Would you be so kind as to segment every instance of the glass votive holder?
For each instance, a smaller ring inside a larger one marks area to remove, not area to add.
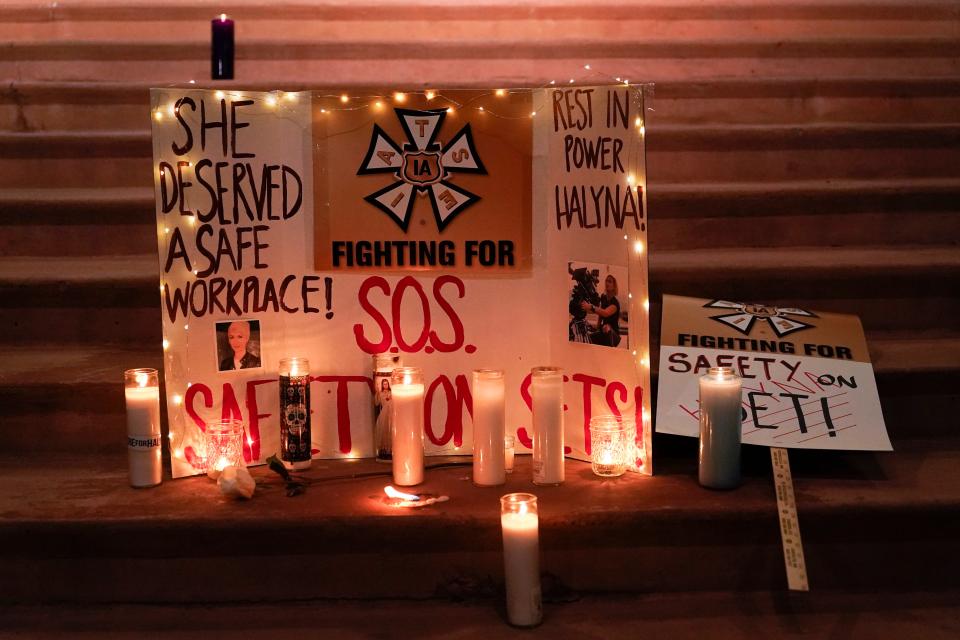
[[[504,440],[505,466],[505,470],[508,474],[513,472],[515,457],[515,436],[509,435],[505,435]]]
[[[243,466],[243,438],[244,426],[241,420],[235,419],[221,419],[208,424],[205,433],[205,444],[207,471],[209,477],[216,479],[227,466]]]
[[[595,475],[602,477],[618,477],[625,473],[628,462],[628,434],[623,420],[613,415],[602,415],[591,418],[590,423],[592,470]]]

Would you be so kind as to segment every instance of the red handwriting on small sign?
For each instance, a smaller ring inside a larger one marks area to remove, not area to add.
[[[454,291],[458,300],[465,296],[465,287],[462,280],[452,275],[442,275],[434,280],[430,298],[417,278],[407,276],[399,280],[393,290],[385,278],[378,276],[366,278],[358,290],[358,303],[379,328],[379,336],[369,337],[362,324],[355,324],[353,328],[358,347],[368,354],[402,351],[406,353],[433,352],[451,353],[462,348],[468,353],[476,351],[472,344],[464,347],[465,337],[463,324],[451,302],[450,296]],[[413,326],[409,318],[405,327],[401,317],[402,304],[406,296],[414,296],[419,302],[422,314],[419,326]],[[446,342],[432,327],[434,304],[448,319],[454,335]],[[390,311],[382,311],[385,302]]]

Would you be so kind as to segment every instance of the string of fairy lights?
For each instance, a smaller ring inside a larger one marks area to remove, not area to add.
[[[293,116],[293,106],[301,115],[303,105],[298,104],[305,96],[314,101],[315,112],[321,117],[335,117],[338,112],[370,111],[373,115],[393,107],[401,108],[413,102],[426,103],[431,110],[445,109],[449,117],[461,112],[507,120],[536,119],[539,114],[546,114],[544,102],[550,89],[599,85],[629,87],[636,112],[633,127],[642,141],[646,136],[645,115],[650,108],[646,107],[645,98],[652,95],[653,84],[631,84],[629,78],[609,75],[593,70],[590,64],[584,64],[583,70],[590,73],[585,79],[570,78],[566,81],[551,80],[539,86],[477,90],[468,88],[445,91],[429,88],[381,93],[283,91],[253,92],[219,88],[213,92],[215,99],[257,99],[277,117]],[[627,165],[634,169],[625,177],[630,188],[638,187],[643,201],[643,211],[647,210],[646,200],[644,144],[631,149]],[[646,282],[647,269],[644,240],[624,234],[623,239],[632,244],[630,252],[638,259],[629,261],[631,268],[630,278]],[[178,117],[179,107],[177,101],[163,105],[153,104],[152,116],[158,125]],[[632,356],[645,385],[649,389],[650,352],[633,349]],[[177,442],[173,429],[169,435],[173,457],[184,460],[185,430],[181,426]],[[193,384],[186,381],[186,387],[170,395],[178,423],[183,423],[182,407],[186,390]],[[520,113],[510,112],[510,98],[531,96],[530,110]],[[649,335],[644,323],[632,321],[631,334],[639,336],[649,350]],[[646,445],[634,442],[641,465],[646,465]],[[651,424],[647,397],[643,399],[642,418],[644,426]],[[161,244],[172,232],[169,225],[157,225]],[[639,306],[643,311],[643,317],[649,317],[650,298],[646,294]],[[166,336],[162,343],[165,356],[172,357],[171,343]],[[632,292],[628,292],[631,317],[636,318],[634,311],[637,306]],[[186,216],[188,226],[196,226],[196,216]],[[160,287],[161,297],[165,294],[166,283],[161,280]],[[184,89],[183,84],[169,85],[167,89]],[[255,440],[247,434],[247,444],[252,446]],[[649,429],[644,429],[644,439],[650,438]],[[189,332],[189,323],[183,323],[184,332]],[[468,100],[461,99],[463,94],[471,94]],[[193,167],[193,161],[187,160],[187,167]],[[160,168],[160,178],[164,179],[164,171]],[[187,85],[197,85],[192,79]],[[188,365],[187,380],[191,375]]]

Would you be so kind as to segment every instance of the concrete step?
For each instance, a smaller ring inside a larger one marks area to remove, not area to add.
[[[665,220],[716,217],[783,215],[832,215],[850,213],[873,214],[879,212],[956,212],[960,206],[960,178],[917,178],[905,180],[847,180],[833,179],[814,181],[762,182],[733,181],[725,183],[694,182],[690,183],[674,183],[655,181],[648,183],[650,215],[658,225]],[[14,188],[0,190],[0,225],[35,224],[39,225],[152,223],[154,219],[154,193],[151,185],[138,187]]]
[[[469,594],[499,583],[502,567],[498,497],[506,492],[535,490],[539,498],[542,571],[551,577],[546,593],[619,591],[633,593],[782,590],[786,583],[768,450],[748,446],[744,458],[745,485],[733,492],[711,492],[696,485],[696,442],[674,438],[676,449],[659,454],[657,476],[629,475],[611,482],[600,482],[583,462],[567,461],[567,481],[561,487],[532,487],[529,456],[521,456],[505,487],[474,488],[464,466],[429,470],[422,491],[449,496],[449,501],[415,512],[402,512],[379,501],[391,471],[371,460],[316,462],[307,475],[317,480],[301,497],[287,498],[271,471],[259,466],[251,471],[261,484],[253,501],[241,504],[220,499],[216,485],[205,477],[169,481],[150,491],[127,487],[125,456],[4,457],[0,479],[7,490],[0,495],[0,551],[5,569],[0,575],[0,592],[5,603],[192,603],[287,600],[294,585],[297,598],[427,598],[457,589]],[[960,585],[960,555],[942,552],[960,533],[960,453],[955,442],[940,440],[903,448],[895,454],[792,452],[791,461],[809,576],[814,588],[886,591],[957,589]]]
[[[717,640],[749,639],[761,629],[765,638],[789,638],[828,637],[841,628],[850,640],[885,638],[924,638],[928,640],[953,640],[960,632],[960,616],[956,603],[960,595],[956,591],[880,593],[816,591],[808,593],[785,593],[781,591],[623,594],[547,593],[543,623],[536,633],[555,639],[667,637],[679,640],[695,640],[704,636],[704,628]],[[146,629],[152,637],[168,640],[195,638],[200,629],[206,639],[232,638],[241,635],[252,640],[275,638],[279,632],[308,637],[317,634],[339,638],[371,638],[413,634],[433,638],[523,638],[531,632],[507,627],[502,595],[492,587],[478,597],[463,597],[458,591],[427,600],[401,599],[368,601],[336,600],[295,600],[279,603],[241,603],[199,606],[154,603],[139,605],[101,605],[9,606],[0,611],[0,625],[12,632],[40,639],[73,637],[83,633],[116,640],[142,638]]]
[[[948,20],[958,17],[955,5],[947,0],[892,1],[879,4],[854,0],[819,2],[732,0],[725,2],[699,2],[695,0],[663,0],[652,5],[643,0],[601,1],[589,4],[570,0],[545,4],[526,1],[490,0],[470,5],[438,3],[432,0],[411,0],[403,4],[402,10],[390,0],[361,0],[317,6],[292,0],[281,0],[267,5],[255,1],[238,3],[231,16],[246,20],[271,20],[320,21],[374,19],[418,22],[425,19],[446,20],[468,19],[475,20],[485,16],[506,20],[579,20],[603,17],[613,20],[645,18],[673,21],[700,20],[870,20],[929,21]],[[74,21],[182,21],[191,22],[210,17],[209,7],[201,2],[184,2],[161,8],[144,0],[128,0],[120,4],[104,0],[93,0],[78,4],[59,4],[55,6],[39,6],[28,3],[6,4],[0,12],[0,21],[34,23]],[[637,16],[640,8],[644,9],[642,16]]]
[[[956,75],[959,69],[954,7],[940,5],[933,12],[894,20],[876,17],[869,5],[845,3],[846,17],[776,15],[760,20],[746,10],[726,20],[701,15],[716,4],[664,2],[660,14],[648,15],[648,4],[633,2],[615,11],[578,2],[575,14],[559,15],[557,4],[553,20],[522,7],[523,15],[503,10],[503,2],[475,5],[451,20],[436,14],[415,21],[391,3],[370,5],[363,19],[273,19],[262,14],[245,22],[238,17],[237,77],[252,81],[322,80],[331,84],[376,84],[386,75],[398,83],[418,87],[425,77],[444,85],[468,77],[514,83],[570,77],[588,62],[619,75],[654,80],[670,77],[782,77],[809,76],[869,78],[918,75]],[[209,8],[179,22],[157,14],[155,20],[100,15],[101,20],[62,20],[55,11],[39,20],[8,21],[6,57],[0,61],[0,77],[21,80],[87,80],[95,77],[138,82],[148,77],[162,84],[209,77]],[[697,4],[701,20],[683,17]],[[894,8],[906,16],[913,4],[900,3]],[[383,69],[383,60],[394,61],[392,69]],[[403,37],[398,37],[397,23],[403,24]]]
[[[648,226],[649,245],[659,251],[720,248],[754,248],[808,246],[832,247],[883,246],[935,246],[960,241],[960,212],[913,211],[846,213],[828,220],[821,211],[799,214],[760,213],[756,216],[718,217],[709,210],[701,210],[701,216],[674,218],[655,218]],[[120,255],[141,255],[156,250],[154,206],[150,203],[138,210],[117,212],[125,218],[115,225],[109,222],[110,214],[106,214],[103,222],[56,224],[43,224],[42,218],[22,216],[9,225],[0,220],[0,256],[89,257]],[[59,214],[69,216],[76,212],[64,211]]]
[[[960,248],[955,246],[909,247],[888,248],[762,248],[750,249],[656,250],[650,254],[650,280],[652,311],[657,314],[657,302],[663,293],[807,306],[812,309],[858,314],[869,331],[910,330],[923,331],[956,330],[960,302],[954,294],[960,274]],[[160,313],[159,266],[156,254],[124,256],[72,257],[0,257],[0,318],[11,331],[0,338],[0,344],[49,342],[52,337],[61,342],[158,342]]]
[[[846,179],[852,180],[956,178],[955,168],[960,162],[960,124],[879,125],[844,124],[840,125],[741,125],[713,128],[694,125],[664,125],[647,129],[648,180],[652,183],[693,182],[737,182]],[[121,131],[90,131],[78,132],[0,132],[0,188],[80,188],[95,184],[105,187],[150,186],[152,171],[150,138],[147,130]]]
[[[926,78],[904,77],[866,81],[818,79],[769,79],[684,81],[669,78],[657,83],[649,100],[648,122],[654,127],[671,124],[722,125],[864,123],[911,124],[955,123],[960,107],[960,81],[949,78]],[[129,83],[101,82],[12,82],[0,89],[0,131],[45,131],[134,130],[143,128],[149,119],[149,84],[137,81]],[[281,87],[290,91],[316,89],[318,85],[299,81]],[[277,84],[265,85],[245,84],[243,90],[276,90]]]
[[[960,146],[960,123],[847,123],[745,124],[717,126],[698,124],[663,124],[646,129],[648,152],[756,150],[853,149],[887,148],[892,149],[925,149],[954,148]],[[152,157],[151,134],[147,127],[127,130],[0,131],[0,159],[71,159]]]
[[[649,244],[659,250],[745,247],[932,245],[960,242],[960,180],[923,179],[896,183],[884,181],[699,184],[650,184]],[[0,190],[0,256],[96,256],[144,254],[156,250],[153,190],[147,187],[120,188],[14,189]]]
[[[77,343],[5,346],[0,351],[5,366],[0,375],[0,433],[8,451],[38,452],[45,451],[104,452],[121,448],[125,422],[121,372],[129,368],[150,367],[162,369],[162,351],[159,332],[159,313],[152,318],[158,330],[155,339],[118,345]],[[960,364],[960,333],[894,333],[874,332],[867,335],[887,425],[896,446],[901,440],[957,436],[955,416],[960,412],[960,395],[954,383]],[[657,316],[651,326],[656,335],[651,343],[654,403],[659,356],[659,320]],[[40,420],[46,425],[43,438],[37,438],[36,425]]]

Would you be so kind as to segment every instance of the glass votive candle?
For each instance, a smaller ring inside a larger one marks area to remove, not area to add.
[[[515,456],[515,436],[507,435],[504,438],[505,469],[506,473],[511,473],[513,472]]]
[[[501,520],[503,543],[507,609],[509,622],[514,626],[529,627],[538,625],[542,618],[542,612],[539,555],[539,526],[537,496],[527,493],[512,493],[501,497]]]
[[[618,477],[625,473],[628,461],[628,434],[623,420],[613,415],[602,415],[591,418],[590,423],[592,469],[595,475],[602,477]]]
[[[244,426],[241,420],[235,419],[221,419],[208,424],[205,433],[206,460],[208,476],[214,479],[218,478],[223,469],[229,466],[243,466],[243,436]]]

